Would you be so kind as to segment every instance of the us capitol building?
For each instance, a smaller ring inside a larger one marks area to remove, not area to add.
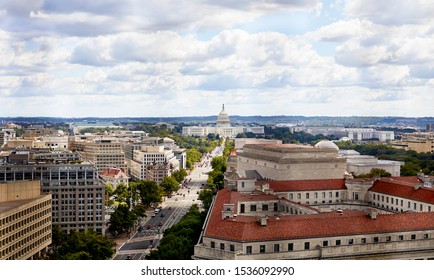
[[[262,126],[251,127],[239,126],[231,126],[229,117],[225,110],[223,103],[222,109],[217,118],[216,126],[193,126],[183,127],[182,132],[183,135],[204,137],[210,134],[215,134],[225,138],[227,137],[231,138],[235,138],[238,134],[243,133],[250,132],[256,134],[264,134],[264,127]]]

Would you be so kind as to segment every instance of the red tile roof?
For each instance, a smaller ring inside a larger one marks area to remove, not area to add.
[[[269,217],[266,226],[261,226],[255,217],[251,217],[239,216],[235,218],[222,220],[223,203],[229,203],[232,195],[227,189],[219,190],[204,236],[221,239],[239,241],[260,241],[286,239],[293,239],[336,236],[345,235],[370,234],[375,234],[391,232],[434,229],[434,212],[420,213],[404,213],[398,214],[378,215],[376,220],[372,220],[368,215],[361,211],[344,211],[342,215],[334,212],[306,215],[294,215],[275,217]]]
[[[108,168],[100,173],[100,176],[113,177],[111,178],[127,177],[127,176],[121,169],[115,168]]]
[[[331,190],[346,189],[345,183],[345,179],[326,179],[322,180],[301,180],[279,181],[266,181],[269,185],[272,190],[276,192],[293,191],[299,191],[322,190]],[[261,182],[262,184],[265,182]]]
[[[405,198],[412,200],[434,204],[434,189],[430,188],[425,188],[421,187],[416,190],[414,186],[422,183],[414,183],[414,184],[406,182],[411,180],[400,181],[393,179],[382,179],[382,180],[375,182],[373,186],[368,190],[371,192],[375,192],[395,196]]]

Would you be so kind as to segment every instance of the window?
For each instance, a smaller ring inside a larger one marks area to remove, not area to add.
[[[315,192],[314,194],[314,198],[318,198],[318,193]]]
[[[326,197],[326,193],[324,192],[322,192],[322,198],[325,198]]]
[[[421,213],[423,210],[423,206],[424,205],[420,204],[420,209]]]
[[[309,193],[306,193],[305,195],[306,199],[309,199]]]
[[[386,203],[389,203],[389,197],[386,197]]]
[[[246,246],[246,254],[252,254],[252,246]]]
[[[279,204],[275,203],[273,205],[273,211],[277,212],[278,210],[278,205]]]
[[[310,242],[305,242],[304,244],[304,248],[305,250],[309,250],[310,248]]]
[[[260,253],[265,253],[265,245],[260,245]]]
[[[335,195],[337,197],[339,197],[339,192],[336,192]]]
[[[256,205],[250,205],[250,210],[251,212],[255,212],[256,210]]]
[[[220,248],[221,250],[225,250],[225,244],[224,243],[220,243]]]
[[[376,194],[373,194],[373,200],[377,199],[376,198]]]
[[[213,241],[211,241],[211,248],[215,248],[215,242]]]
[[[361,238],[361,244],[366,244],[366,238]]]
[[[230,251],[233,252],[235,251],[235,246],[231,244],[230,247]]]
[[[297,199],[301,199],[301,193],[298,193],[297,195]]]
[[[423,236],[424,239],[428,239],[429,237],[429,236],[426,232]]]
[[[349,239],[348,242],[349,246],[350,245],[354,244],[354,239]]]
[[[391,240],[391,236],[386,236],[386,242],[390,242]]]
[[[404,240],[404,236],[403,235],[399,235],[398,238],[398,240],[403,241]]]
[[[268,211],[268,205],[267,204],[263,204],[262,207],[262,211]]]
[[[356,192],[354,192],[353,195],[353,200],[359,200],[359,194]]]
[[[288,243],[288,251],[293,251],[294,247],[293,245],[295,244],[292,243]]]
[[[245,186],[245,182],[241,182],[241,187],[244,188]]]
[[[280,244],[274,244],[274,252],[279,252],[280,250]]]
[[[240,207],[241,205],[240,209],[240,213],[245,213],[245,204],[241,204]]]
[[[328,241],[326,240],[325,239],[322,243],[323,248],[324,247],[327,247],[328,245]]]
[[[415,240],[416,239],[416,235],[414,234],[411,235],[411,240]]]
[[[337,246],[341,245],[341,240],[336,240],[335,243],[336,247]]]
[[[374,237],[373,243],[374,242],[375,243],[379,242],[379,237]]]
[[[289,199],[292,200],[293,200],[293,196],[294,197],[292,193],[289,194]]]

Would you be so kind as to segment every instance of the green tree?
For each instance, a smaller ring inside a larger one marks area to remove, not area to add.
[[[181,183],[188,174],[187,173],[185,169],[180,169],[180,170],[173,172],[172,176],[175,178],[178,183]]]
[[[202,201],[203,202],[203,206],[206,212],[207,211],[208,211],[210,206],[212,202],[213,196],[213,191],[209,189],[205,190],[202,190],[199,194],[198,199]]]
[[[401,176],[415,176],[420,172],[421,168],[418,164],[411,162],[406,162],[405,164],[401,166]]]
[[[219,171],[224,173],[226,170],[226,157],[222,156],[216,156],[218,157],[214,157],[211,162],[211,165],[214,170]]]
[[[109,231],[113,233],[117,232],[118,233],[125,231],[129,231],[130,228],[133,227],[134,223],[137,219],[137,216],[135,212],[130,210],[128,206],[121,204],[119,204],[114,213],[111,214],[110,218],[110,222]]]
[[[171,193],[178,190],[179,188],[179,187],[178,183],[174,177],[170,176],[166,176],[162,178],[164,179],[160,185],[164,190],[167,196],[170,196]]]
[[[58,246],[54,248],[54,252],[50,256],[51,259],[62,260],[106,260],[111,258],[115,252],[114,248],[115,242],[107,239],[107,237],[97,233],[92,229],[87,229],[83,231],[78,231],[72,230],[68,236],[60,242]]]
[[[163,187],[158,186],[156,182],[154,181],[146,180],[142,180],[137,183],[135,183],[141,199],[141,202],[146,208],[150,206],[154,203],[158,203],[161,202],[164,191]]]
[[[372,168],[369,173],[361,174],[354,177],[357,178],[367,178],[384,177],[391,177],[391,173],[390,173],[383,169],[377,168]]]

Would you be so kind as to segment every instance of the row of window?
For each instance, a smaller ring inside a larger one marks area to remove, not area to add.
[[[320,192],[322,193],[315,192],[313,193],[313,197],[314,199],[323,198],[333,198],[333,192],[331,191],[327,192]],[[290,200],[294,200],[295,195],[299,201],[300,200],[302,199],[302,193],[289,193],[289,195],[288,199]],[[304,193],[304,198],[306,199],[310,199],[310,197],[311,193],[307,192]],[[334,197],[337,198],[341,197],[340,196],[340,192],[339,191],[335,191]]]
[[[350,245],[354,245],[358,240],[358,244],[376,243],[383,242],[399,241],[412,240],[417,240],[417,234],[411,234],[409,235],[385,236],[376,236],[367,238],[365,237],[357,240],[353,238],[343,240],[339,239],[332,241],[328,240],[324,240],[319,244],[323,247],[333,246]],[[287,243],[286,246],[280,243],[270,245],[260,244],[256,248],[260,254],[263,253],[273,253],[281,252],[285,251],[290,252],[295,250],[295,243]],[[311,242],[304,242],[303,247],[297,249],[302,250],[309,250],[313,247]],[[250,245],[245,247],[245,254],[253,254],[253,246]],[[227,249],[227,245],[224,243],[220,243],[219,248],[223,250]],[[430,235],[427,233],[422,234],[422,239],[429,239]],[[232,244],[229,244],[229,251],[234,251],[236,247]],[[209,247],[216,248],[216,243],[212,240]]]
[[[393,205],[400,206],[400,211],[403,212],[409,210],[418,211],[423,212],[424,210],[428,212],[431,212],[431,208],[432,209],[430,205],[425,205],[421,203],[418,204],[418,203],[410,201],[406,201],[406,204],[403,199],[399,199],[395,197],[391,197],[374,193],[372,196],[373,200],[372,204],[383,208],[398,211],[398,207],[393,208]],[[406,206],[406,209],[402,208]]]
[[[38,248],[41,244],[45,243],[51,239],[51,225],[33,234],[25,239],[24,239],[17,243],[2,250],[0,248],[0,259],[2,259],[7,255],[12,253],[10,252],[15,252],[14,254],[7,257],[6,260],[17,260]],[[14,251],[19,250],[16,252]]]
[[[22,210],[13,214],[0,219],[0,226],[7,224],[12,224],[10,223],[16,222],[29,215],[33,215],[33,214],[38,212],[42,209],[47,208],[51,209],[51,200],[47,200],[42,202]]]
[[[12,243],[17,240],[32,233],[34,234],[38,232],[43,227],[47,225],[51,226],[51,217],[49,216],[42,220],[35,222],[34,222],[30,225],[28,225],[19,229],[20,230],[16,229],[12,232],[10,227],[9,227],[5,229],[2,229],[2,238],[0,241],[0,248],[2,248],[7,245]],[[13,233],[11,234],[8,236],[9,233]]]

